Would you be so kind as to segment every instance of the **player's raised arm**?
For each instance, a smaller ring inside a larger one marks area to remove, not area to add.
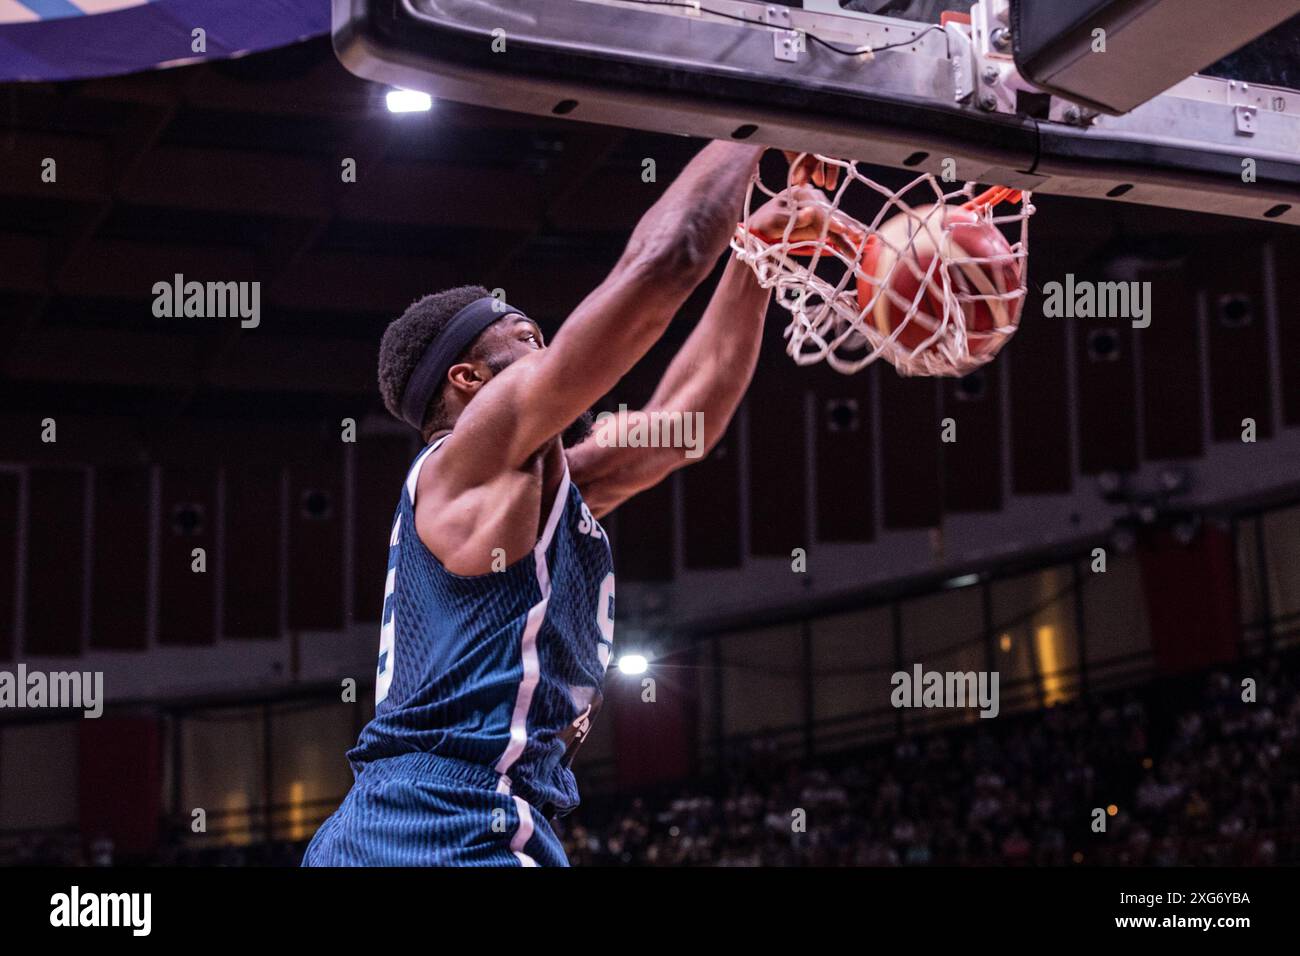
[[[721,438],[751,380],[757,358],[769,293],[758,285],[748,267],[732,257],[699,323],[672,361],[646,407],[602,415],[593,435],[568,453],[571,472],[593,514],[601,518],[631,496],[658,483],[673,470],[707,455]],[[664,430],[688,440],[680,444],[622,445],[617,438],[635,428],[654,434],[665,424]]]
[[[674,470],[704,458],[723,436],[753,376],[770,292],[759,286],[751,269],[733,255],[699,323],[673,359],[646,407],[603,416],[594,435],[569,452],[570,472],[595,516],[603,516],[628,498],[658,483]],[[827,223],[827,205],[811,185],[792,185],[753,213],[750,224],[768,235],[782,235],[792,217],[790,240],[817,240],[823,229],[850,245],[861,240],[846,221],[834,217]],[[689,436],[690,442],[623,445],[616,438],[638,427],[645,433]],[[794,179],[807,180],[809,171],[796,165]]]
[[[467,401],[442,458],[442,479],[469,487],[522,464],[546,441],[555,436],[608,392],[657,340],[689,294],[707,276],[732,235],[747,185],[763,148],[716,142],[703,148],[640,221],[612,272],[569,316],[549,348],[539,348],[513,362],[497,375],[486,374],[473,363],[459,363],[447,371],[452,389]]]

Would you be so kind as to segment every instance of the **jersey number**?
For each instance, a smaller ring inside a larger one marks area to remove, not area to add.
[[[607,667],[610,659],[614,637],[614,611],[615,577],[612,571],[603,579],[598,592],[597,609],[597,624],[603,640],[598,646],[598,655],[602,668]]]
[[[376,706],[387,697],[393,674],[395,647],[395,617],[394,596],[401,517],[399,514],[395,521],[390,539],[389,556],[381,621],[381,636],[376,675]]]

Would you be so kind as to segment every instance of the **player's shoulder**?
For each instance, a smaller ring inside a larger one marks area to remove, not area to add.
[[[442,449],[451,433],[447,433],[435,438],[423,448],[411,463],[405,478],[405,490],[413,506],[421,495],[428,493],[436,482],[437,469],[429,466],[436,453]]]

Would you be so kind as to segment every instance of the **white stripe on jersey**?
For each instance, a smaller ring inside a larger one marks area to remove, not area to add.
[[[536,647],[536,639],[546,612],[551,592],[550,576],[546,558],[546,551],[552,539],[566,505],[570,483],[569,469],[566,461],[562,478],[542,535],[534,549],[535,572],[541,596],[539,602],[530,609],[521,638],[521,657],[523,673],[511,719],[509,744],[496,765],[496,771],[504,777],[523,753],[527,740],[527,716],[540,673],[540,664]]]

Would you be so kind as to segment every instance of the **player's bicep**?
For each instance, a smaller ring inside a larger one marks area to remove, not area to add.
[[[669,261],[631,262],[618,268],[574,310],[530,370],[529,401],[518,408],[515,429],[519,434],[519,447],[530,453],[542,442],[560,432],[603,397],[642,358],[663,333],[693,287],[678,275]]]
[[[653,343],[676,312],[684,298],[662,288],[665,274],[659,266],[629,265],[614,272],[577,306],[560,328],[546,351],[543,375],[552,379],[547,383],[561,387],[585,409],[607,392]]]
[[[645,355],[680,307],[691,287],[675,270],[671,261],[662,259],[646,261],[633,259],[617,265],[608,278],[573,311],[547,349],[518,359],[485,385],[459,418],[448,446],[458,460],[471,459],[462,466],[475,472],[478,481],[503,470],[520,467],[539,447],[562,431],[612,389],[623,375]]]

